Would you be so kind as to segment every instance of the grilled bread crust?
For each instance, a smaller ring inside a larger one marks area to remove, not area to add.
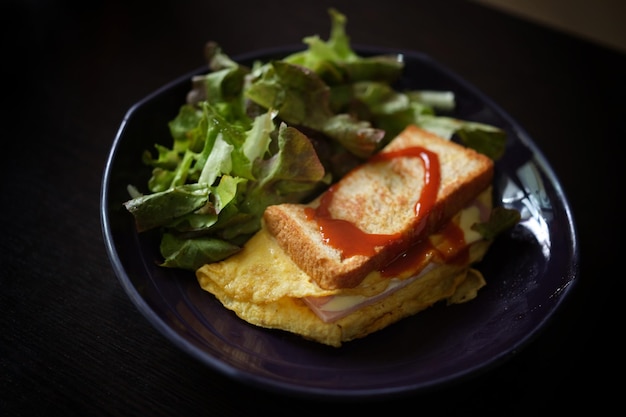
[[[399,238],[377,247],[373,255],[356,255],[344,258],[341,251],[325,243],[315,220],[306,218],[305,207],[319,207],[320,196],[308,204],[281,204],[267,207],[263,216],[264,225],[291,259],[323,289],[351,288],[357,286],[369,272],[383,267],[415,243],[438,229],[490,185],[493,179],[493,160],[471,149],[439,137],[416,126],[409,126],[388,144],[381,152],[395,151],[412,147],[421,147],[437,154],[440,168],[440,183],[435,202],[430,211],[415,217],[415,207],[424,186],[425,166],[419,157],[400,157],[361,165],[340,180],[329,207],[332,217],[349,221],[365,232],[373,234],[399,234]],[[424,214],[428,217],[422,222]]]

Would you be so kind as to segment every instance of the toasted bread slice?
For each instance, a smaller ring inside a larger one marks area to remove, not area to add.
[[[493,160],[473,150],[439,137],[415,126],[409,126],[383,149],[381,153],[396,152],[411,148],[425,149],[437,155],[440,181],[432,206],[416,215],[416,206],[425,187],[426,164],[419,158],[411,156],[397,157],[364,163],[340,180],[334,189],[328,210],[333,219],[343,219],[353,224],[366,233],[388,235],[395,237],[375,246],[372,253],[344,256],[343,251],[326,243],[316,220],[307,215],[307,207],[319,207],[322,196],[307,204],[284,204],[269,206],[264,213],[264,225],[291,259],[323,289],[351,288],[357,286],[370,271],[384,266],[405,251],[414,243],[438,229],[456,213],[467,205],[492,183],[493,175]]]

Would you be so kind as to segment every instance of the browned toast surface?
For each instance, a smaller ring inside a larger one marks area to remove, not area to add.
[[[368,234],[394,235],[396,238],[373,248],[373,254],[344,256],[343,252],[326,243],[316,220],[307,216],[306,208],[320,206],[320,196],[309,204],[283,204],[267,207],[264,216],[264,226],[271,233],[288,256],[321,287],[326,289],[349,288],[358,285],[367,274],[373,270],[384,266],[418,240],[435,231],[491,184],[493,177],[493,163],[491,159],[473,150],[439,137],[415,126],[409,126],[383,149],[381,153],[401,152],[408,148],[425,149],[437,155],[440,179],[433,205],[426,211],[416,216],[416,207],[425,186],[425,176],[428,172],[422,159],[412,156],[397,157],[364,163],[340,180],[334,188],[332,200],[328,206],[328,211],[333,218],[346,220]]]

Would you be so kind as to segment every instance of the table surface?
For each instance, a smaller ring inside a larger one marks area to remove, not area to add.
[[[415,412],[446,415],[497,412],[507,415],[523,415],[550,408],[563,411],[590,404],[599,412],[619,403],[610,374],[620,378],[624,367],[624,312],[620,303],[626,288],[619,269],[624,223],[616,191],[622,188],[621,154],[616,149],[626,135],[626,55],[467,1],[338,1],[305,2],[169,2],[163,1],[3,2],[4,102],[4,146],[0,192],[2,203],[0,254],[0,415],[126,415],[250,415],[255,414],[315,416],[332,411],[355,413],[400,406]],[[103,242],[99,212],[100,187],[106,158],[121,120],[132,104],[167,82],[204,65],[202,48],[206,40],[218,40],[230,56],[273,46],[299,44],[304,36],[329,33],[329,6],[335,6],[348,16],[348,32],[354,44],[414,50],[426,53],[482,90],[522,125],[545,154],[570,201],[580,241],[580,282],[549,326],[537,339],[503,365],[467,381],[435,391],[373,402],[343,403],[290,397],[241,384],[201,364],[177,348],[149,324],[127,296],[111,268]]]

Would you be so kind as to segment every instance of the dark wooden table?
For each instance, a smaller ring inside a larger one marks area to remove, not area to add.
[[[590,405],[598,413],[619,403],[615,381],[621,381],[624,369],[623,250],[624,214],[618,198],[623,189],[624,156],[618,150],[626,136],[626,55],[465,1],[293,1],[253,2],[233,1],[180,1],[4,2],[0,9],[3,25],[3,93],[0,246],[0,415],[122,415],[126,416],[267,415],[319,416],[332,410],[357,414],[372,410],[406,410],[413,415],[479,415],[493,411],[501,415],[526,415],[547,410],[567,411]],[[218,40],[230,55],[281,45],[299,44],[304,35],[328,36],[328,6],[335,6],[348,16],[348,33],[355,44],[423,51],[480,88],[524,127],[551,163],[571,203],[580,241],[581,269],[579,285],[547,329],[535,341],[502,366],[462,383],[437,391],[370,403],[330,403],[284,396],[243,385],[198,363],[174,346],[139,313],[118,282],[105,251],[99,218],[99,195],[106,156],[122,118],[131,105],[165,83],[203,65],[202,48],[206,40]]]

